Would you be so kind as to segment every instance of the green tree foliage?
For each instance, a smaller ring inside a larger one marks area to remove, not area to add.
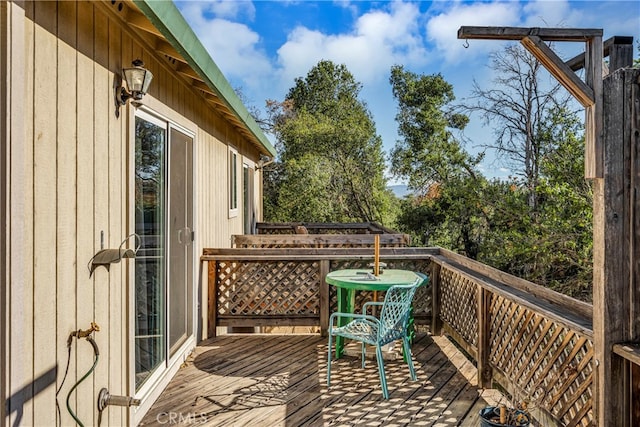
[[[583,300],[590,300],[592,276],[592,188],[584,178],[584,140],[582,136],[582,125],[576,115],[560,109],[553,109],[548,115],[539,137],[554,141],[558,147],[541,161],[541,178],[537,187],[538,209],[534,216],[526,201],[528,197],[524,186],[512,185],[507,193],[494,204],[499,215],[495,215],[495,222],[487,238],[480,260],[508,272]],[[502,201],[520,200],[519,204],[511,203],[502,207]]]
[[[392,215],[392,193],[386,189],[386,181],[384,177],[384,159],[381,139],[376,133],[375,125],[365,104],[358,97],[361,87],[344,65],[337,65],[329,61],[321,61],[303,78],[297,78],[283,103],[271,102],[268,106],[277,138],[278,162],[268,171],[265,192],[265,218],[271,221],[296,221],[375,222],[388,223]]]
[[[440,76],[417,76],[396,67],[391,80],[399,107],[397,119],[402,140],[394,151],[394,172],[400,176],[409,179],[415,196],[403,200],[397,224],[398,229],[411,234],[415,243],[451,249],[504,271],[584,300],[591,299],[592,255],[592,190],[584,176],[584,146],[582,125],[576,114],[561,107],[562,103],[549,100],[546,107],[539,112],[531,139],[541,148],[536,153],[535,180],[531,181],[526,174],[503,181],[486,179],[475,169],[478,159],[468,155],[452,136],[451,131],[465,119],[452,115],[448,104],[453,100],[452,89]]]
[[[453,178],[444,184],[433,184],[425,196],[413,198],[407,198],[402,201],[402,209],[397,221],[399,229],[411,234],[414,242],[418,242],[426,246],[438,246],[450,249],[474,259],[478,258],[487,228],[487,223],[484,200],[490,184],[481,176]]]
[[[398,228],[412,235],[414,242],[421,242],[425,245],[432,244],[454,249],[473,258],[477,256],[480,242],[482,218],[477,212],[478,200],[487,181],[474,169],[482,157],[474,158],[467,153],[453,135],[452,130],[464,128],[468,121],[466,116],[452,112],[450,104],[454,99],[453,88],[440,74],[420,75],[407,71],[402,66],[394,66],[391,70],[391,83],[394,96],[398,102],[398,113],[395,118],[402,138],[392,152],[392,171],[396,176],[406,179],[416,197],[403,200],[397,223]]]
[[[475,159],[468,155],[453,136],[451,129],[463,129],[469,121],[465,115],[452,113],[447,110],[449,103],[454,100],[453,88],[440,74],[430,75],[418,75],[406,70],[401,66],[394,66],[391,70],[390,81],[394,97],[398,103],[398,111],[396,118],[401,139],[391,152],[391,170],[394,175],[408,180],[409,188],[424,195],[434,183],[446,183],[453,179],[475,175],[474,168],[480,159]]]
[[[392,151],[392,171],[395,176],[405,179],[416,197],[403,201],[397,223],[399,229],[412,235],[414,241],[455,249],[475,259],[478,251],[482,217],[478,215],[476,201],[487,181],[474,169],[482,157],[474,158],[467,153],[453,135],[452,130],[464,128],[468,121],[466,116],[452,112],[450,104],[454,99],[453,88],[440,74],[430,75],[420,75],[407,71],[401,66],[393,66],[390,79],[394,96],[398,103],[397,121],[402,139]]]

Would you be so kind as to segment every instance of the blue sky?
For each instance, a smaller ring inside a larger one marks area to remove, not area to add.
[[[371,111],[387,154],[397,140],[395,117],[396,107],[388,80],[391,66],[400,64],[410,71],[421,74],[441,73],[453,86],[458,101],[469,96],[473,79],[488,88],[492,78],[488,63],[488,54],[503,47],[508,42],[471,40],[467,49],[462,40],[456,39],[459,26],[507,26],[585,28],[603,28],[605,39],[614,35],[634,36],[634,57],[638,56],[637,42],[640,37],[640,1],[577,1],[555,0],[520,1],[329,1],[298,1],[192,0],[174,1],[233,87],[240,87],[250,104],[263,108],[267,98],[282,101],[297,77],[304,77],[311,68],[323,59],[345,65],[363,86],[360,96]],[[492,130],[484,127],[479,117],[472,117],[464,135],[470,140],[465,147],[469,152],[478,153],[481,144],[491,138]],[[481,168],[485,176],[505,178],[511,173],[489,152]],[[584,50],[584,43],[558,43],[554,49],[566,60]]]

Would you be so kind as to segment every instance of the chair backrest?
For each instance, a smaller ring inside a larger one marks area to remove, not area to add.
[[[412,300],[418,286],[422,283],[423,279],[418,279],[413,285],[394,285],[387,290],[380,316],[381,328],[379,332],[381,338],[385,343],[402,337],[406,332],[407,324],[409,317]]]

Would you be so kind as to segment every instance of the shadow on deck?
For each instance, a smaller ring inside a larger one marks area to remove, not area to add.
[[[359,357],[347,356],[332,363],[332,387],[327,390],[326,381],[327,340],[317,335],[291,335],[231,334],[204,341],[180,370],[143,419],[141,425],[182,424],[217,426],[323,426],[327,425],[406,426],[479,426],[478,411],[488,404],[494,404],[501,396],[494,390],[477,391],[476,368],[446,338],[420,334],[412,348],[418,381],[410,381],[408,367],[401,359],[385,362],[390,398],[386,402],[382,397],[375,360],[367,361],[367,369],[361,370]]]

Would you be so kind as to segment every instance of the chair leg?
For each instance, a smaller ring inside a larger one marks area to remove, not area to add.
[[[413,363],[412,360],[411,351],[409,343],[409,339],[405,336],[403,339],[404,352],[404,356],[406,360],[409,367],[411,378],[414,382],[417,379],[416,376]]]
[[[384,365],[384,361],[381,346],[376,344],[376,355],[379,373],[382,391],[384,399],[389,399],[389,395],[386,380],[385,370]]]
[[[361,347],[361,359],[362,357],[361,364],[363,370],[365,367],[365,363],[366,347],[364,342],[362,342]]]
[[[331,333],[329,333],[328,342],[328,347],[327,351],[328,355],[327,366],[327,387],[330,387],[331,364],[331,353],[332,341],[332,337]]]

